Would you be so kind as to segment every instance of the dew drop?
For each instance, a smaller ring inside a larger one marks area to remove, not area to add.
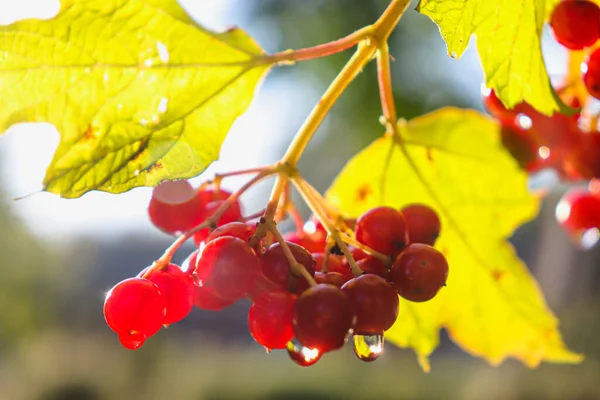
[[[288,354],[293,361],[297,364],[304,367],[313,365],[320,359],[321,355],[318,349],[311,349],[302,345],[295,339],[294,339],[287,343],[286,347]]]
[[[139,176],[140,172],[140,170],[135,170],[133,174],[135,175],[133,176]]]
[[[164,97],[162,97],[159,103],[158,108],[158,112],[162,114],[163,114],[167,111],[168,107],[168,98]]]
[[[371,362],[375,360],[382,354],[384,347],[384,339],[383,335],[353,335],[353,346],[354,352],[359,359],[365,362]]]
[[[120,334],[119,339],[123,347],[130,350],[134,350],[140,348],[144,343],[146,339],[146,335],[145,335],[140,332],[134,331],[130,331],[129,334],[121,335]]]

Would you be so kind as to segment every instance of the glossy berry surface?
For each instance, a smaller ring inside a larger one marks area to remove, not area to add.
[[[315,274],[314,278],[317,283],[327,284],[331,284],[336,286],[340,288],[348,281],[348,278],[339,273],[335,272],[329,272],[325,273],[318,271]]]
[[[574,233],[587,230],[591,228],[600,228],[600,197],[586,190],[578,189],[573,189],[563,195],[556,208],[556,218],[558,223],[566,230],[570,233]]]
[[[197,260],[195,273],[198,285],[208,288],[214,295],[225,300],[234,301],[243,297],[254,284],[260,273],[260,261],[252,248],[245,241],[229,236],[218,238],[207,243]]]
[[[296,244],[304,248],[312,253],[321,253],[325,251],[326,244],[324,240],[320,241],[304,233],[290,232],[284,235],[284,239],[288,242]]]
[[[219,237],[228,236],[232,236],[240,239],[247,242],[252,236],[256,232],[256,228],[255,224],[248,224],[240,222],[231,222],[221,226],[217,228],[206,237],[205,241],[208,242],[215,239]]]
[[[169,324],[180,321],[186,317],[193,307],[195,286],[192,277],[175,264],[170,263],[164,269],[158,268],[154,269],[142,276],[156,284],[167,300],[167,310],[163,324]]]
[[[127,279],[119,283],[108,292],[104,304],[104,316],[108,326],[120,336],[121,342],[126,343],[128,348],[135,347],[133,341],[142,342],[159,331],[163,324],[167,309],[167,301],[165,297],[160,291],[157,285],[146,279],[136,277]]]
[[[222,189],[216,190],[209,187],[198,190],[198,196],[200,200],[202,209],[206,217],[205,218],[212,216],[220,207],[231,194],[231,192]],[[241,205],[237,199],[226,209],[217,223],[217,227],[239,220],[242,216],[242,210]],[[210,234],[209,229],[204,229],[195,233],[193,237],[194,242],[198,245],[207,240],[208,235]]]
[[[268,349],[281,349],[285,348],[287,343],[295,336],[292,327],[292,321],[294,313],[294,308],[298,298],[295,294],[279,291],[266,292],[256,298],[249,311],[248,316],[248,323],[250,332],[253,338],[260,344]]]
[[[341,348],[354,327],[356,323],[356,314],[353,303],[343,291],[335,286],[327,284],[318,284],[307,289],[299,298],[296,304],[293,322],[294,333],[301,344],[312,349],[318,349],[321,353]]]
[[[308,282],[302,277],[296,276],[292,273],[290,264],[279,243],[274,243],[260,258],[262,274],[284,291],[291,289],[295,292],[298,293],[307,288]],[[316,264],[311,254],[305,248],[293,243],[287,243],[293,256],[298,263],[303,265],[310,275],[314,275]]]
[[[594,2],[586,0],[566,0],[557,4],[552,13],[550,23],[552,30],[557,41],[566,47],[572,50],[579,50],[592,45],[598,40],[600,33],[600,8]]]
[[[153,189],[152,196],[148,207],[148,211],[151,222],[158,228],[167,233],[174,234],[185,232],[204,221],[206,214],[200,198],[195,189],[186,181],[181,180],[177,181],[164,181]]]
[[[392,326],[396,320],[398,313],[398,307],[399,303],[398,296],[394,288],[383,278],[379,276],[371,274],[364,274],[349,281],[342,287],[342,291],[348,296],[353,303],[357,314],[357,320],[355,329],[355,333],[361,335],[374,335],[381,334]]]
[[[589,94],[597,99],[600,99],[600,49],[597,49],[590,54],[587,59],[584,63],[582,67],[583,75],[583,80],[586,88]]]
[[[408,232],[406,220],[402,214],[397,210],[390,207],[376,207],[364,213],[358,218],[355,229],[356,239],[363,244],[375,250],[385,254],[394,254],[403,249],[408,243]]]
[[[371,256],[367,256],[357,262],[358,267],[365,273],[377,275],[382,276],[387,272],[387,268],[383,262],[376,258]]]
[[[423,244],[416,243],[410,245],[401,253],[397,256],[392,265],[387,277],[390,282],[397,290],[402,297],[408,300],[416,302],[423,302],[432,299],[445,284],[448,276],[448,264],[444,255],[431,246]]]
[[[405,218],[408,226],[409,239],[411,243],[421,243],[433,246],[439,235],[441,230],[441,223],[438,215],[432,208],[422,204],[410,204],[402,209],[401,211]]]

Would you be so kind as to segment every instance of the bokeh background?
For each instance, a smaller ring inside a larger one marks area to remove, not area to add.
[[[301,368],[292,363],[285,352],[267,353],[250,338],[245,317],[250,303],[242,302],[219,313],[195,310],[185,321],[159,333],[136,352],[124,350],[102,320],[103,295],[118,281],[134,275],[160,255],[173,239],[154,230],[145,213],[151,190],[143,187],[118,196],[92,192],[77,200],[65,200],[46,193],[38,193],[46,167],[58,142],[58,133],[48,124],[26,124],[11,128],[0,140],[0,400],[59,400],[180,399],[185,400],[372,399],[600,399],[600,249],[578,250],[554,221],[554,207],[565,187],[556,185],[551,173],[532,179],[532,186],[552,185],[538,218],[517,231],[511,240],[538,279],[550,306],[562,321],[561,328],[568,346],[587,355],[582,365],[543,365],[534,371],[510,359],[496,368],[459,350],[442,331],[442,344],[432,357],[432,372],[424,375],[411,351],[387,345],[383,356],[375,363],[365,364],[355,358],[350,347],[325,357],[313,367]],[[201,23],[217,31],[233,24],[243,27],[269,52],[308,46],[336,39],[374,21],[385,7],[387,0],[187,0],[180,3]],[[195,182],[207,179],[215,172],[261,165],[277,160],[314,104],[349,56],[349,52],[274,70],[263,85],[249,111],[238,120],[223,147],[221,159]],[[435,24],[411,10],[406,14],[390,41],[395,95],[400,115],[408,119],[446,105],[482,109],[480,93],[483,76],[473,44],[460,60],[450,59]],[[301,162],[300,171],[323,192],[348,159],[382,133],[375,69],[372,64],[356,79],[322,125]],[[58,10],[56,0],[0,0],[0,25],[24,17],[49,17]],[[564,74],[565,54],[545,31],[543,46],[551,77],[558,82]],[[242,198],[248,212],[262,208],[268,196],[268,185],[262,185]],[[176,257],[181,262],[193,249],[187,245]],[[235,178],[224,185],[234,189],[241,181]]]

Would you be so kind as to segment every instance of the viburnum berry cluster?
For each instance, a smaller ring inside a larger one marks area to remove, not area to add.
[[[217,181],[194,189],[188,181],[167,181],[155,187],[148,209],[151,221],[162,231],[173,234],[183,233],[160,259],[134,277],[118,283],[106,296],[104,314],[108,325],[117,334],[122,345],[129,349],[137,349],[162,327],[183,320],[193,308],[215,311],[221,310],[244,298],[252,302],[248,315],[248,325],[251,336],[268,350],[286,349],[293,361],[302,366],[312,365],[325,353],[342,348],[352,334],[355,353],[363,361],[374,361],[383,351],[383,335],[397,320],[399,305],[399,295],[408,301],[423,302],[432,299],[447,282],[448,264],[443,254],[433,247],[441,229],[440,219],[434,209],[422,204],[412,204],[400,210],[390,207],[376,207],[353,219],[344,218],[330,208],[326,218],[313,216],[305,225],[290,201],[284,202],[284,207],[276,207],[273,219],[269,218],[269,208],[256,215],[244,216],[238,196],[259,179],[255,179],[235,193],[222,190]],[[171,262],[172,255],[183,242],[192,236],[198,247],[187,258],[181,267]],[[277,221],[290,216],[296,223],[297,230],[283,235],[277,230]],[[305,194],[317,196],[312,186]],[[319,205],[325,206],[324,199],[318,198]]]

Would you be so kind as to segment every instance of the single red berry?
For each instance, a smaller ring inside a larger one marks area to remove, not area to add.
[[[432,299],[445,284],[448,276],[448,264],[444,255],[433,247],[424,244],[416,243],[409,246],[397,256],[391,267],[387,277],[390,282],[397,290],[402,297],[408,300],[416,302],[423,302]]]
[[[136,277],[127,279],[117,284],[108,292],[104,304],[104,317],[109,327],[121,337],[121,342],[128,343],[135,341],[142,342],[159,331],[163,324],[167,310],[167,300],[156,284],[146,279]],[[125,347],[135,347],[131,344]]]
[[[315,216],[311,216],[311,217],[304,225],[303,229],[304,233],[310,237],[313,241],[320,243],[325,243],[327,238],[327,232],[325,228],[319,220]]]
[[[318,271],[315,274],[314,278],[317,283],[324,284],[331,284],[336,286],[340,288],[349,280],[343,275],[337,272],[329,272],[325,273]]]
[[[186,181],[181,180],[177,181],[166,181],[161,183],[153,189],[152,196],[148,207],[148,211],[151,222],[158,228],[167,233],[176,234],[187,231],[199,224],[203,222],[207,215],[204,209],[195,189]]]
[[[326,284],[319,284],[308,288],[299,298],[296,304],[293,322],[293,327],[296,337],[302,345],[312,349],[317,349],[321,353],[337,349],[343,346],[356,323],[356,313],[352,301],[337,286]]]
[[[438,215],[431,207],[421,204],[410,204],[402,209],[401,211],[407,221],[410,243],[421,243],[433,246],[440,233],[441,227],[441,223]]]
[[[572,50],[579,50],[592,45],[598,40],[600,33],[600,7],[592,1],[584,0],[566,0],[557,4],[552,13],[550,23],[553,32],[556,39],[559,43]]]
[[[222,299],[215,295],[209,288],[200,286],[194,285],[194,296],[193,305],[200,309],[214,311],[219,311],[233,304],[237,300],[228,300]],[[196,268],[197,258],[199,254],[200,250],[194,250],[182,264],[182,270],[192,278],[192,280],[196,280],[197,277],[194,272]]]
[[[156,284],[167,300],[167,311],[163,324],[171,324],[177,322],[185,318],[189,313],[193,307],[195,286],[192,277],[188,274],[180,269],[177,265],[170,263],[164,269],[158,268],[152,269],[149,273],[141,275]]]
[[[572,189],[563,195],[556,208],[556,218],[559,224],[569,233],[575,233],[585,231],[592,228],[600,228],[600,197],[586,190],[578,189]]]
[[[578,130],[572,133],[571,138],[575,144],[569,148],[565,157],[565,169],[567,169],[574,180],[587,180],[595,178],[600,178],[600,132],[586,132]]]
[[[275,243],[264,252],[260,258],[262,270],[264,275],[281,289],[287,291],[292,287],[293,291],[298,294],[308,287],[308,283],[303,277],[297,276],[291,271],[291,266],[282,248],[279,243]],[[296,244],[287,242],[288,246],[296,261],[304,267],[310,275],[314,276],[316,263],[311,254],[304,248]]]
[[[324,240],[320,241],[312,238],[304,233],[290,232],[284,235],[283,235],[286,242],[294,243],[304,248],[308,251],[312,253],[324,252],[326,244]]]
[[[256,224],[248,224],[240,222],[231,222],[217,228],[206,237],[205,241],[208,242],[219,237],[227,236],[231,236],[236,237],[246,242],[253,236],[256,231]]]
[[[357,240],[367,246],[375,250],[385,254],[395,254],[406,246],[409,240],[406,220],[400,211],[390,207],[376,207],[364,213],[358,218],[355,232]]]
[[[387,271],[386,265],[380,260],[375,257],[369,256],[362,259],[357,262],[358,267],[364,272],[370,274],[378,275],[379,276],[383,276]]]
[[[253,249],[247,243],[240,239],[229,236],[217,238],[207,243],[197,260],[195,272],[199,286],[207,287],[215,295],[225,300],[236,301],[245,295],[253,286],[260,273],[260,261]]]
[[[583,78],[584,83],[587,90],[589,94],[597,99],[600,99],[600,49],[596,49],[598,50],[593,51],[582,64]]]
[[[391,327],[397,318],[399,301],[398,296],[394,288],[383,278],[379,276],[371,274],[364,274],[349,281],[342,287],[342,291],[353,301],[357,316],[357,320],[355,330],[356,334],[363,335],[379,335]]]
[[[286,348],[286,344],[295,337],[292,327],[292,321],[294,313],[294,307],[298,298],[295,294],[279,291],[274,291],[264,293],[256,299],[250,308],[248,316],[249,329],[252,336],[257,342],[268,349],[281,349]]]

